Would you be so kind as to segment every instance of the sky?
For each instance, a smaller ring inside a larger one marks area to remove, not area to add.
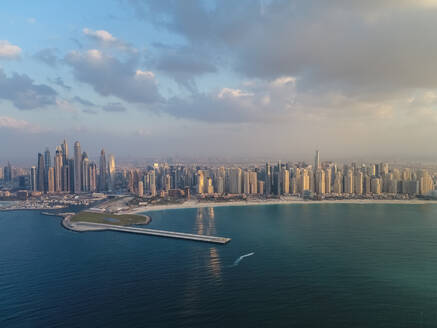
[[[102,147],[119,158],[167,157],[192,158],[266,158],[290,160],[310,159],[318,148],[323,159],[372,158],[403,160],[437,159],[435,141],[437,134],[437,0],[370,0],[362,1],[330,0],[283,1],[279,0],[199,1],[143,0],[43,1],[6,0],[1,3],[0,25],[0,161],[32,159],[47,147],[53,150],[65,137],[71,145],[78,139],[91,157],[96,156]]]

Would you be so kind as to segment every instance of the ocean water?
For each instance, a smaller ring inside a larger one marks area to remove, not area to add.
[[[220,245],[114,232],[96,232],[76,233],[62,229],[59,219],[30,211],[0,212],[0,327],[388,327],[437,327],[437,205],[349,204],[298,204],[243,207],[223,207],[212,209],[191,209],[151,212],[152,219],[151,228],[216,235],[233,238],[228,245]]]

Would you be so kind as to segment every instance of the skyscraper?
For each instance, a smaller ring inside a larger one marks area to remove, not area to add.
[[[55,189],[54,180],[54,169],[53,167],[49,167],[47,171],[47,175],[48,183],[47,192],[50,193],[54,193]]]
[[[115,174],[115,159],[113,154],[110,154],[108,157],[108,181],[109,179],[108,184],[109,189],[113,190],[114,186]]]
[[[316,174],[316,170],[320,168],[320,159],[319,152],[320,151],[316,150],[315,155],[314,171]]]
[[[47,147],[44,153],[44,157],[45,165],[46,170],[48,171],[48,170],[51,166],[51,156],[50,151]]]
[[[4,181],[7,182],[11,182],[12,180],[12,168],[10,163],[8,160],[8,163],[6,167],[4,167]]]
[[[101,150],[99,165],[99,191],[106,191],[107,185],[107,172],[106,157],[104,149]]]
[[[57,192],[61,192],[62,190],[62,180],[63,172],[62,174],[63,162],[63,157],[62,150],[60,146],[58,146],[56,150],[56,152],[54,160],[54,177],[55,191]]]
[[[37,191],[37,170],[35,166],[32,166],[30,171],[30,175],[31,191]]]
[[[86,152],[83,152],[82,157],[82,165],[81,163],[82,169],[82,191],[88,192],[90,190],[89,175],[89,160]]]
[[[80,193],[82,189],[81,172],[81,168],[82,156],[80,143],[77,140],[74,145],[74,193]]]
[[[270,195],[271,193],[271,168],[269,163],[266,163],[265,182],[265,193],[266,195]]]
[[[62,145],[61,145],[63,157],[63,163],[66,164],[69,157],[68,145],[65,139],[64,140]]]
[[[44,157],[41,153],[38,153],[38,159],[37,178],[37,190],[43,192],[45,191],[45,186],[44,188],[45,182],[44,184],[45,180],[44,178],[45,176],[45,169],[44,164],[45,166]]]

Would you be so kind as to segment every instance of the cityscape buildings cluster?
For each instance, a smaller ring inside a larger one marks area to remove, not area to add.
[[[94,192],[98,191],[103,192],[110,191],[112,186],[111,183],[115,170],[115,161],[113,155],[109,156],[108,166],[106,163],[106,157],[104,149],[101,150],[100,156],[99,167],[95,162],[90,161],[86,152],[82,152],[80,144],[77,140],[74,144],[74,150],[72,159],[69,155],[69,148],[65,139],[62,144],[56,147],[54,159],[52,165],[50,149],[46,149],[44,154],[38,152],[37,166],[32,166],[30,170],[30,187],[31,191],[38,191],[44,193],[72,193],[76,194],[84,192]]]
[[[200,197],[243,195],[262,197],[271,197],[285,195],[314,198],[339,197],[363,197],[383,194],[388,195],[404,195],[410,197],[430,195],[436,184],[436,176],[421,168],[395,167],[385,163],[356,164],[352,163],[341,166],[329,161],[320,162],[320,151],[316,151],[313,165],[304,162],[267,164],[261,166],[237,167],[216,167],[158,164],[141,168],[116,168],[114,156],[110,154],[107,159],[104,149],[100,153],[99,164],[89,160],[87,153],[82,150],[79,142],[75,141],[72,157],[69,156],[69,149],[66,140],[57,147],[52,161],[50,150],[46,149],[44,153],[38,153],[37,165],[30,168],[30,172],[15,171],[23,175],[18,176],[19,188],[48,194],[61,193],[70,193],[75,194],[91,192],[112,193],[130,193],[142,197],[181,197],[196,194]],[[0,173],[4,185],[12,181],[14,170],[9,162]]]

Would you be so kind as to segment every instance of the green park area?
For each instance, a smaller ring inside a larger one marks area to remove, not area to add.
[[[140,215],[132,214],[123,214],[119,215],[107,213],[98,213],[86,211],[82,211],[73,216],[71,219],[72,222],[84,222],[99,223],[117,225],[123,226],[136,225],[141,225],[148,224],[151,220],[149,216]]]

